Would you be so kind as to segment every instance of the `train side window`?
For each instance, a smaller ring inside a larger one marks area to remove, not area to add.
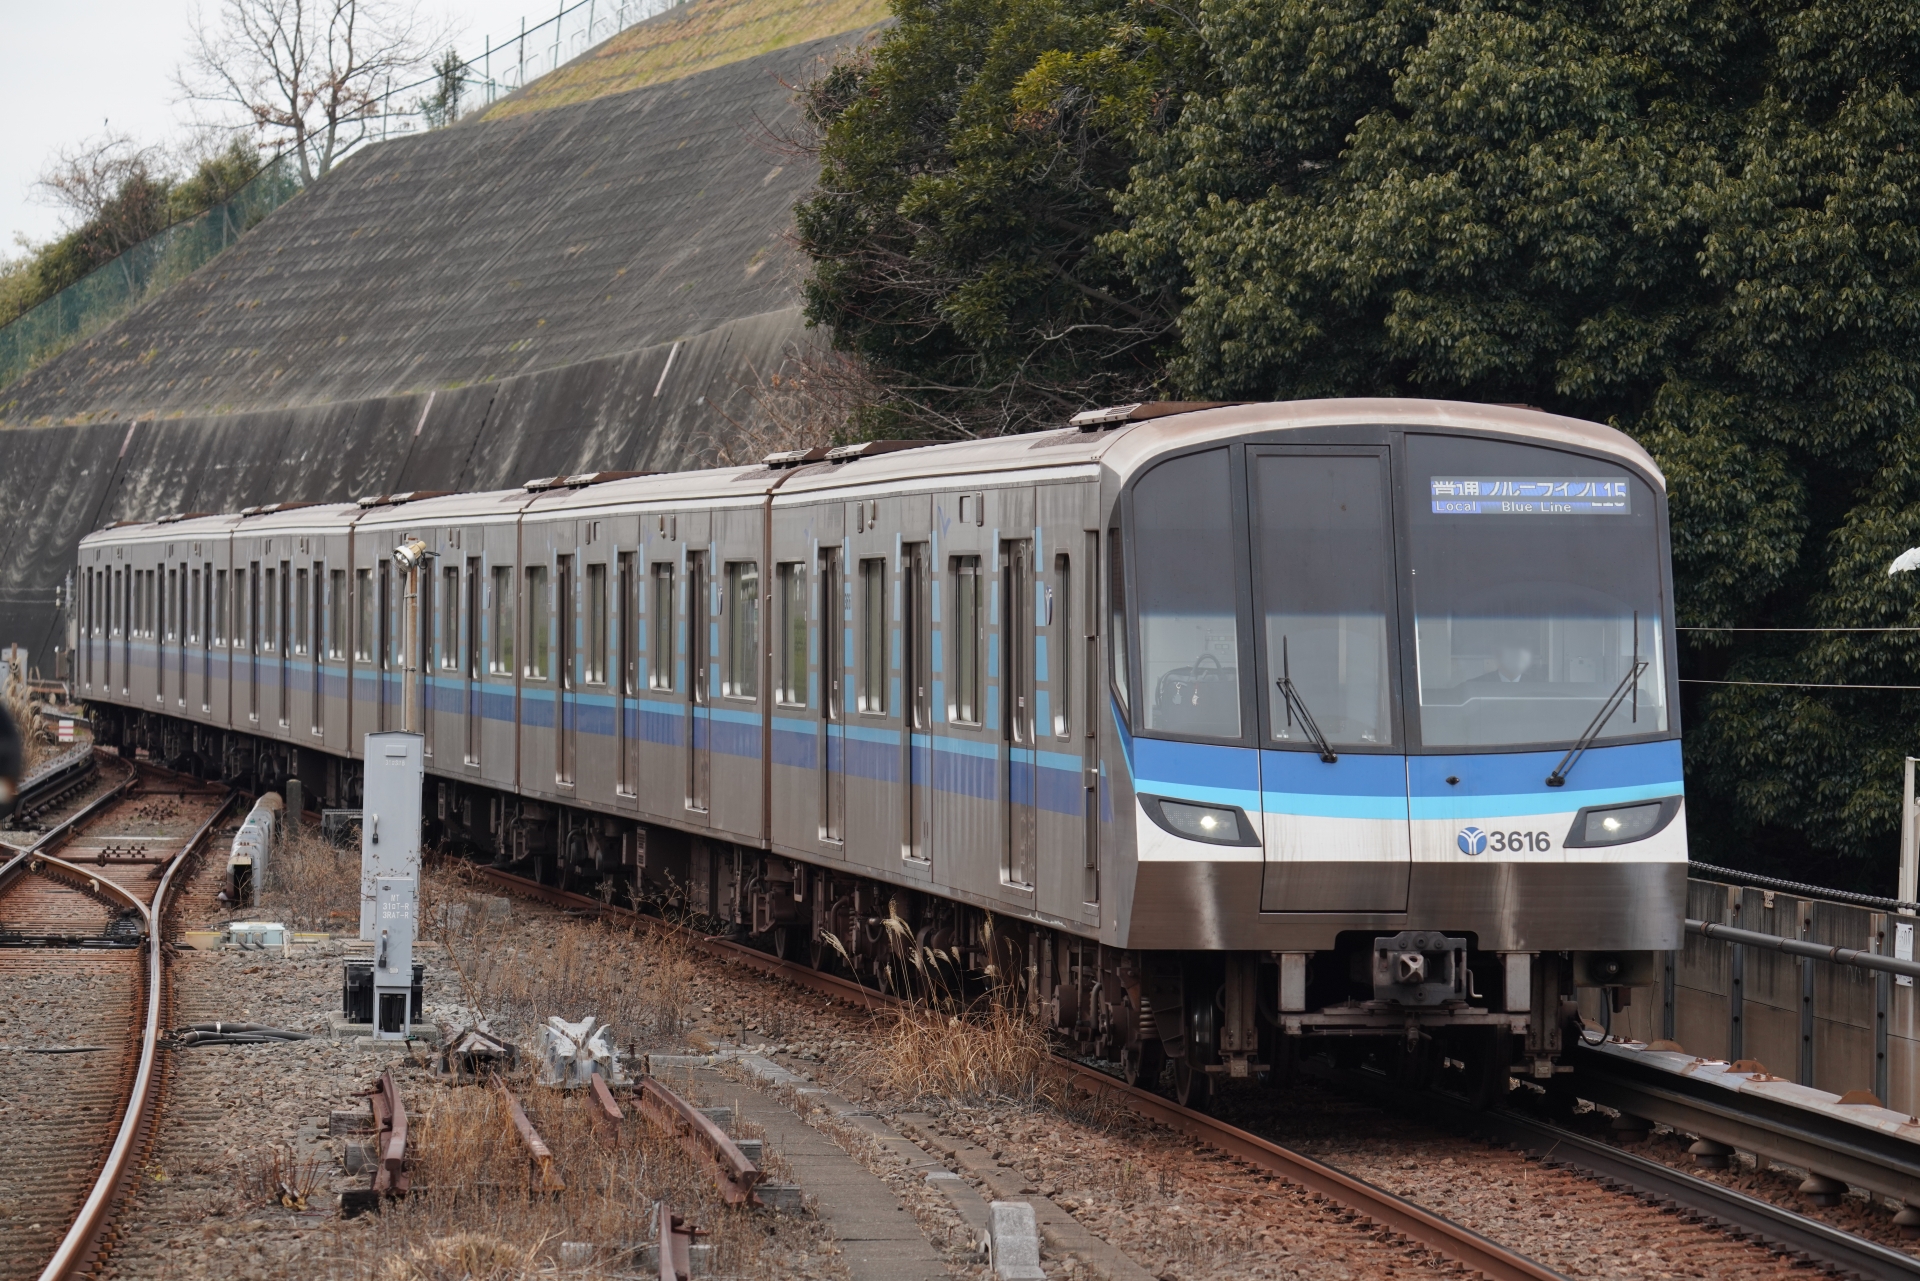
[[[459,567],[455,564],[443,567],[438,645],[439,665],[443,670],[458,671],[460,664],[460,608],[461,600]]]
[[[669,561],[651,566],[652,588],[650,607],[652,615],[649,643],[649,688],[660,691],[672,691],[674,687],[674,633],[676,614],[675,585],[675,566]]]
[[[760,603],[759,582],[757,562],[728,562],[725,567],[727,598],[727,647],[723,677],[723,693],[734,698],[757,699],[758,695]]]
[[[804,706],[808,704],[807,689],[809,653],[806,582],[803,562],[788,562],[776,566],[779,642],[776,696],[779,703],[786,706]]]
[[[278,577],[276,569],[270,566],[264,569],[265,602],[266,601],[261,639],[261,650],[270,654],[276,650],[278,638],[276,625],[277,611],[275,604],[277,599]]]
[[[861,619],[861,648],[859,674],[858,709],[865,714],[885,716],[888,709],[888,627],[886,559],[882,558],[862,558],[859,563],[859,579]]]
[[[325,562],[313,562],[310,583],[310,608],[309,631],[311,652],[317,661],[324,653],[325,586],[326,574]]]
[[[347,571],[342,568],[329,571],[328,643],[327,657],[332,660],[344,660],[346,656],[349,607],[347,596]],[[220,575],[224,582],[224,571]]]
[[[374,656],[375,632],[375,600],[373,584],[373,570],[369,568],[355,568],[355,616],[354,659],[360,662],[370,662]]]
[[[295,589],[293,595],[293,617],[290,647],[294,654],[307,654],[308,618],[309,571],[303,567],[295,570]]]
[[[637,594],[640,588],[635,580],[636,566],[635,553],[623,552],[618,555],[618,646],[621,692],[624,697],[637,694],[638,676]]]
[[[948,711],[949,721],[977,727],[981,722],[980,663],[983,645],[985,592],[978,555],[952,557],[950,564],[954,585],[952,615],[946,629],[949,633],[952,670],[951,696]]]
[[[465,673],[468,679],[477,679],[481,673],[481,599],[482,561],[477,557],[467,559],[465,622]]]
[[[1122,538],[1120,527],[1116,524],[1108,530],[1108,634],[1113,686],[1123,713],[1130,714],[1130,674]]]
[[[606,684],[609,627],[607,565],[603,563],[588,563],[585,569],[586,612],[585,661],[584,680],[589,683]]]
[[[525,595],[528,632],[526,639],[526,660],[523,674],[527,679],[547,680],[551,673],[551,638],[552,604],[548,591],[549,574],[546,566],[527,566],[525,573]]]
[[[511,677],[514,673],[516,625],[514,602],[515,587],[512,566],[494,566],[491,571],[490,596],[491,607],[490,628],[490,673]]]
[[[1132,501],[1138,651],[1142,667],[1145,730],[1206,739],[1241,738],[1241,686],[1238,644],[1246,608],[1239,589],[1235,550],[1242,541],[1235,526],[1227,449],[1215,448],[1163,461],[1147,472],[1135,486]]]
[[[213,640],[216,645],[224,646],[228,642],[229,632],[229,610],[228,571],[224,569],[215,570],[215,591]]]
[[[1074,650],[1071,557],[1066,552],[1055,555],[1053,593],[1051,602],[1053,647],[1053,671],[1049,673],[1053,687],[1053,733],[1060,738],[1070,738],[1072,733],[1073,659]]]

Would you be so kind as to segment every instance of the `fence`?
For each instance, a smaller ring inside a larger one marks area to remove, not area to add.
[[[381,95],[379,111],[369,122],[369,137],[378,140],[424,131],[486,108],[621,31],[672,8],[677,0],[579,0],[569,6],[562,0],[554,15],[529,28],[523,19],[521,32],[495,45],[491,36],[484,36],[481,54],[461,59],[455,67],[410,84],[391,86]]]
[[[231,245],[242,234],[300,190],[291,165],[277,158],[269,163],[226,202],[173,225],[119,255],[0,328],[0,387],[19,377],[30,368],[94,332],[154,294],[180,280]]]

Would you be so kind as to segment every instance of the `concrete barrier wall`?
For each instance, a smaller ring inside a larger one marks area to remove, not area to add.
[[[1738,1031],[1734,1027],[1735,955],[1731,944],[1691,934],[1673,960],[1671,1017],[1663,986],[1635,991],[1632,1005],[1611,1017],[1614,1033],[1645,1041],[1670,1038],[1696,1056],[1755,1059],[1777,1075],[1839,1095],[1854,1089],[1873,1091],[1887,1106],[1913,1113],[1920,1108],[1920,1024],[1916,1023],[1916,989],[1868,969],[1742,948]],[[1867,951],[1895,952],[1895,925],[1916,919],[1778,892],[1695,879],[1689,882],[1689,917],[1758,932]],[[1803,1010],[1811,1010],[1810,1073],[1803,1069]],[[1592,1020],[1601,1017],[1597,993],[1582,997],[1583,1012]],[[1884,1009],[1884,1052],[1880,1029]]]

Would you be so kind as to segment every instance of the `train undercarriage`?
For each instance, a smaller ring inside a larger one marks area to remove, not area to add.
[[[1347,1067],[1369,1058],[1411,1085],[1441,1077],[1470,1097],[1488,1097],[1514,1074],[1549,1079],[1581,1028],[1575,985],[1605,987],[1616,1010],[1649,975],[1651,954],[1486,953],[1470,937],[1413,931],[1385,937],[1351,931],[1321,953],[1139,951],[1118,948],[932,894],[649,823],[533,800],[458,780],[428,778],[426,848],[642,911],[670,916],[897,994],[963,1004],[994,996],[1017,1003],[1069,1054],[1116,1064],[1128,1083],[1167,1090],[1181,1103],[1200,1107],[1220,1087],[1289,1081],[1304,1058],[1322,1054]],[[97,704],[92,712],[96,744],[250,791],[279,791],[298,778],[307,808],[359,808],[360,763],[293,745],[144,712]]]

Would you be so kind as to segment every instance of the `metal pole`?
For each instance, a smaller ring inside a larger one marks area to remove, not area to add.
[[[1815,975],[1813,958],[1802,957],[1799,963],[1801,974],[1800,1046],[1798,1083],[1811,1087],[1814,1082],[1814,1023]],[[1803,900],[1798,905],[1799,933],[1803,942],[1809,938],[1811,925],[1811,905]]]
[[[1891,975],[1883,971],[1875,973],[1875,1024],[1874,1093],[1884,1106],[1888,1103],[1889,1072],[1888,1045]],[[1887,942],[1887,917],[1885,913],[1873,913],[1870,918],[1870,935],[1874,952],[1885,955]]]
[[[1744,1057],[1743,1018],[1744,945],[1735,944],[1731,947],[1729,1005],[1729,1042],[1728,1057],[1731,1062]]]
[[[1917,886],[1917,874],[1920,870],[1920,824],[1916,824],[1915,791],[1916,758],[1909,756],[1904,759],[1903,772],[1903,799],[1901,819],[1901,847],[1898,897],[1905,902],[1914,902]]]
[[[1663,1040],[1676,1041],[1676,979],[1679,954],[1676,950],[1664,953],[1662,1033]]]

